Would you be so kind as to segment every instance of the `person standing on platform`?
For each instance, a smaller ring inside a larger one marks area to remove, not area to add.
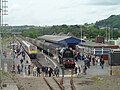
[[[56,77],[59,77],[59,73],[60,71],[58,67],[56,67]]]
[[[100,65],[103,70],[104,67],[104,60],[102,56],[100,60]]]
[[[45,70],[45,77],[48,76],[48,67],[46,65]]]
[[[37,67],[37,77],[40,77],[40,67]]]
[[[80,75],[81,71],[81,67],[79,66],[78,65],[77,73],[77,77]]]
[[[76,65],[75,67],[75,74],[77,74],[77,69],[78,69]]]
[[[17,66],[18,74],[20,74],[20,65],[18,64]]]
[[[22,60],[21,58],[20,63],[23,64],[23,59]]]
[[[35,65],[33,68],[33,76],[36,76],[37,72],[37,67]]]
[[[93,56],[92,59],[93,66],[95,66],[95,56]]]
[[[26,52],[22,51],[22,56],[25,61],[25,53]]]
[[[42,66],[42,70],[41,70],[43,74],[44,77],[45,75],[45,68],[46,67]]]
[[[91,61],[87,60],[87,67],[90,68],[90,62]]]
[[[87,67],[88,66],[84,65],[83,70],[83,74],[86,75],[87,73],[86,74]]]
[[[30,65],[28,65],[28,77],[30,74]]]
[[[53,70],[50,66],[48,69],[49,76],[50,78],[52,73],[53,75]]]
[[[25,74],[28,75],[30,74],[30,63],[29,65],[28,61],[26,61],[25,68]]]
[[[23,71],[23,64],[24,63],[20,64],[20,69],[22,73]]]

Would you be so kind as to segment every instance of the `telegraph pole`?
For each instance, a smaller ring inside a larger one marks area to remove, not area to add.
[[[2,59],[3,59],[2,57],[3,53],[2,48],[3,50],[2,44],[2,40],[3,28],[4,24],[3,26],[3,15],[7,15],[7,11],[8,13],[7,9],[8,7],[7,6],[7,2],[9,1],[4,0],[0,0],[0,86],[2,90]]]
[[[80,42],[82,45],[82,24],[81,27],[81,42]],[[82,54],[83,52],[81,48],[81,50],[81,61],[82,59]]]
[[[0,1],[0,86],[2,90],[2,63],[1,65],[2,59],[2,43],[1,45],[2,41],[1,35],[2,31],[2,21],[1,23],[2,19],[2,13],[1,0]]]
[[[108,26],[106,26],[106,41],[108,44]]]
[[[110,27],[108,28],[109,34],[108,32],[109,36],[108,34],[109,41],[111,38],[111,28]]]

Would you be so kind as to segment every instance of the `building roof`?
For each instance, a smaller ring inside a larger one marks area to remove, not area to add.
[[[52,42],[57,43],[80,43],[81,41],[81,39],[74,37],[70,36],[66,36],[52,35],[43,35],[45,36],[41,36],[37,38],[40,39]],[[82,42],[85,42],[83,39]]]
[[[43,39],[49,41],[57,41],[55,42],[59,41],[72,37],[70,36],[64,36],[52,35],[46,35],[38,37],[38,39]]]
[[[67,36],[73,36],[74,38],[74,36],[70,31],[69,33],[68,31]]]
[[[100,47],[107,47],[105,48],[110,47],[116,47],[116,48],[120,46],[116,45],[112,45],[100,43],[98,43],[87,41],[88,42],[80,43],[80,45],[88,47],[97,47],[95,48]]]
[[[67,35],[63,33],[65,32],[61,32],[57,35],[61,36],[65,36]]]

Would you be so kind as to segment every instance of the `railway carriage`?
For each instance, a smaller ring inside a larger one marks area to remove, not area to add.
[[[26,41],[22,41],[22,45],[23,49],[24,49],[31,59],[36,59],[37,55],[37,47],[34,45]]]

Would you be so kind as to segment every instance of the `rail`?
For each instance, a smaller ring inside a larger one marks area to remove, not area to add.
[[[73,80],[73,76],[71,75],[70,81],[71,89],[72,90],[76,90]],[[63,84],[64,77],[62,77],[60,81],[61,90],[65,90],[65,88]]]
[[[45,77],[43,77],[43,78],[50,89],[50,90],[54,90],[54,89],[49,83]]]
[[[16,82],[16,85],[18,89],[19,90],[25,90],[25,88],[19,80],[14,73],[8,73],[8,74],[13,81],[15,84]]]
[[[70,80],[71,88],[72,90],[76,90],[73,80],[73,76],[72,75]]]
[[[63,84],[60,84],[53,76],[53,78],[60,88],[62,90],[64,90],[64,88]]]
[[[61,90],[65,90],[65,87],[63,85],[63,76],[60,81],[60,86],[61,84],[62,88]]]

